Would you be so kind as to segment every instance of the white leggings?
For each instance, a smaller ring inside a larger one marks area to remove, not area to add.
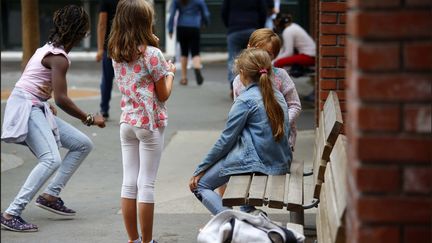
[[[120,136],[122,152],[123,168],[123,178],[121,194],[121,198],[135,199],[139,202],[150,203],[154,203],[154,186],[160,161],[164,143],[164,126],[154,131],[138,128],[125,123],[120,124]]]

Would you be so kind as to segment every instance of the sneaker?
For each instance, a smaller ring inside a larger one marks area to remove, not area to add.
[[[38,231],[38,227],[34,224],[28,223],[19,216],[14,216],[13,214],[11,219],[7,219],[3,217],[3,213],[1,213],[1,224],[2,228],[13,231],[18,232],[34,232]]]
[[[75,216],[76,212],[74,210],[70,209],[65,206],[63,201],[61,198],[57,198],[57,200],[52,202],[49,201],[40,195],[39,195],[36,201],[36,206],[40,207],[47,210],[60,215],[67,216]]]
[[[141,235],[138,239],[134,240],[129,240],[128,243],[141,243],[142,241]]]
[[[200,85],[202,85],[204,81],[204,79],[201,73],[201,69],[197,68],[194,69],[194,70],[197,84]]]

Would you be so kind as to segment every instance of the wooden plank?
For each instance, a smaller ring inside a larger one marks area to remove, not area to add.
[[[289,189],[289,185],[291,178],[291,174],[287,174],[286,176],[285,185],[284,201],[284,205],[287,205],[288,203],[288,197]],[[292,164],[291,167],[292,169]]]
[[[288,222],[286,225],[286,228],[293,230],[300,234],[304,235],[304,229],[303,225],[299,224],[292,223]]]
[[[317,181],[314,186],[313,198],[318,199],[320,198],[321,189],[322,185],[322,181]]]
[[[249,191],[252,175],[234,175],[236,176],[231,176],[227,185],[227,188],[225,192],[223,197],[222,202],[224,206],[235,206],[244,205],[247,203],[247,199]]]
[[[341,220],[343,217],[346,209],[347,197],[347,181],[346,176],[347,164],[346,135],[340,135],[337,140],[335,146],[331,155],[330,166],[333,176],[334,180],[334,184],[337,197],[338,216]]]
[[[269,175],[269,180],[267,190],[269,190],[268,207],[282,209],[284,205],[284,199],[285,185],[286,175],[271,175],[270,177]]]
[[[326,195],[325,191],[325,187],[323,185],[322,190],[322,191],[320,195],[320,202],[318,208],[318,209],[320,216],[317,222],[317,225],[320,225],[321,237],[321,239],[317,239],[319,243],[332,243],[331,240],[330,234],[329,223],[327,215],[326,205],[327,201],[325,195]]]
[[[288,184],[288,188],[286,188],[287,201],[287,210],[295,211],[302,210],[303,210],[303,191],[304,183],[303,178],[304,165],[303,161],[297,160],[293,160],[291,164],[290,173],[291,171],[290,176]]]
[[[258,175],[254,174],[252,178],[251,185],[249,191],[248,203],[246,204],[253,206],[263,206],[265,198],[265,193],[268,179],[268,175]]]
[[[333,91],[330,91],[323,108],[324,118],[324,124],[325,136],[326,140],[330,145],[334,145],[339,134],[342,128],[343,121],[342,120],[342,115],[337,93]]]
[[[336,200],[337,214],[336,216],[339,220],[340,225],[335,233],[335,237],[334,241],[339,243],[340,242],[345,242],[346,237],[345,232],[345,217],[347,202],[347,182],[346,178],[347,162],[346,139],[345,135],[340,135],[337,140],[332,152],[328,170],[330,170],[333,177],[332,181],[334,186],[336,196]]]
[[[322,205],[326,210],[329,223],[330,236],[332,240],[332,242],[335,242],[336,236],[339,229],[342,225],[341,224],[340,218],[338,216],[338,209],[336,199],[336,193],[334,185],[334,179],[331,168],[328,168],[325,173],[325,181],[323,184],[325,195],[320,195],[325,197],[326,199],[326,203]]]

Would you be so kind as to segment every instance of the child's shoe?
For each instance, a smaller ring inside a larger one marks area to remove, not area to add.
[[[2,228],[13,231],[18,232],[34,232],[38,231],[38,227],[34,224],[28,223],[19,216],[10,215],[13,217],[11,219],[7,219],[3,217],[3,213],[1,213],[1,224]]]

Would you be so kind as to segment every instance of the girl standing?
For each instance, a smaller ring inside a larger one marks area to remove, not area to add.
[[[38,159],[38,163],[31,172],[13,201],[1,216],[1,226],[9,230],[20,232],[38,231],[38,226],[27,222],[21,218],[22,211],[52,174],[56,173],[44,192],[37,198],[36,205],[42,208],[64,216],[74,216],[76,212],[65,206],[59,194],[74,173],[93,148],[93,143],[86,135],[71,125],[56,116],[56,108],[47,102],[53,93],[56,105],[70,115],[79,119],[87,126],[96,125],[100,127],[106,127],[102,115],[95,115],[85,112],[76,106],[68,96],[66,74],[70,64],[68,52],[88,34],[89,28],[89,17],[82,7],[72,5],[68,5],[56,11],[53,18],[54,28],[50,34],[48,43],[37,50],[29,61],[23,73],[7,101],[1,139],[6,142],[26,144]],[[59,149],[60,145],[69,150],[62,160]]]
[[[281,93],[273,90],[271,81],[272,73],[271,59],[268,53],[262,49],[250,48],[244,50],[236,60],[235,67],[240,76],[240,80],[246,88],[237,98],[230,110],[225,128],[214,146],[194,172],[189,184],[190,189],[211,213],[215,215],[228,208],[222,206],[222,197],[213,190],[228,182],[230,175],[257,172],[272,175],[284,174],[288,172],[292,156],[291,150],[287,149],[289,142],[289,119],[287,105]]]
[[[158,46],[158,39],[153,33],[152,29],[154,12],[152,4],[145,0],[121,0],[118,4],[108,44],[108,50],[113,61],[115,80],[122,95],[121,102],[122,113],[120,119],[120,137],[122,150],[123,172],[123,179],[121,193],[121,205],[124,222],[130,242],[155,242],[152,238],[154,206],[154,187],[164,142],[164,129],[167,124],[167,110],[165,104],[171,93],[176,66],[165,60]],[[140,232],[143,238],[140,239],[137,227],[137,214],[140,222]]]

